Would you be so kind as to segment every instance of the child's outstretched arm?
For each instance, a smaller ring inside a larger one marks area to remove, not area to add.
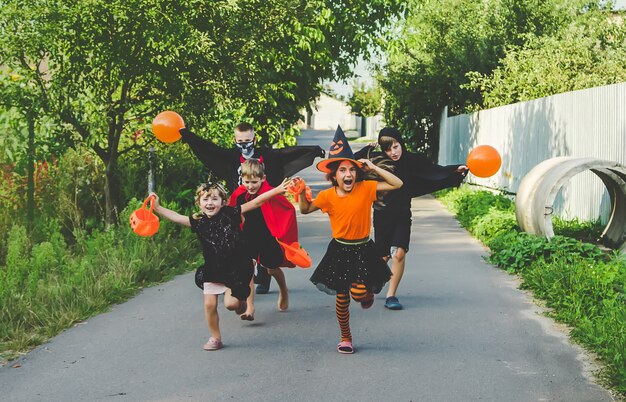
[[[371,160],[367,159],[358,160],[366,166],[368,170],[372,170],[385,181],[377,183],[377,191],[387,191],[396,190],[402,187],[403,183],[401,179],[396,176],[392,173],[374,164]]]
[[[154,193],[149,194],[155,197],[153,203],[154,201],[154,212],[166,219],[175,223],[181,224],[181,225],[189,227],[191,226],[191,224],[188,216],[185,216],[178,213],[162,206],[159,203],[159,197]]]
[[[307,214],[319,209],[313,202],[306,197],[306,185],[303,185],[300,194],[299,199],[299,203],[300,213]],[[299,176],[292,179],[295,181],[303,180]]]
[[[287,190],[291,180],[285,178],[282,183],[278,186],[269,191],[262,194],[250,201],[246,203],[241,205],[241,212],[245,213],[249,211],[260,207],[264,203],[273,197],[280,194],[281,195],[285,194]]]

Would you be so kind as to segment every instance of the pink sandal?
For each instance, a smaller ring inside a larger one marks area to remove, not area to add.
[[[210,337],[207,343],[203,345],[203,349],[208,351],[212,351],[220,349],[224,346],[221,340],[213,337]]]
[[[353,354],[354,352],[353,345],[352,347],[352,342],[348,341],[341,341],[338,345],[337,350],[339,353],[344,354]]]

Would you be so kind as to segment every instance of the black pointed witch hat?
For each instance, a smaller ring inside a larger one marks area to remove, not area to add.
[[[354,158],[354,154],[349,144],[341,127],[338,125],[331,143],[327,159],[319,162],[316,166],[318,170],[327,173],[331,171],[327,166],[331,163],[346,160],[353,162],[359,167],[362,167],[362,163],[355,160]]]

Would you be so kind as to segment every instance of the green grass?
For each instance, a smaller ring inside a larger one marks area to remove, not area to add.
[[[142,288],[168,279],[175,275],[195,268],[201,259],[201,254],[194,235],[187,229],[162,220],[159,232],[151,238],[139,237],[126,225],[110,230],[76,234],[76,243],[68,247],[59,233],[52,233],[47,241],[31,246],[24,227],[14,226],[9,235],[6,266],[0,267],[0,360],[11,360],[75,324],[109,309],[111,305],[122,302],[138,293]],[[128,222],[128,210],[123,213],[122,222]]]

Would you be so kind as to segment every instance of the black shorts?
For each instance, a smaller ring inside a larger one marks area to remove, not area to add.
[[[276,240],[276,238],[270,235],[261,235],[256,237],[252,236],[249,240],[250,257],[255,260],[262,266],[270,269],[274,269],[280,267],[284,260],[284,253],[282,248]]]
[[[374,228],[375,242],[378,253],[382,257],[390,256],[390,251],[391,247],[403,248],[407,253],[409,249],[412,219],[409,217],[400,218],[374,213]]]

